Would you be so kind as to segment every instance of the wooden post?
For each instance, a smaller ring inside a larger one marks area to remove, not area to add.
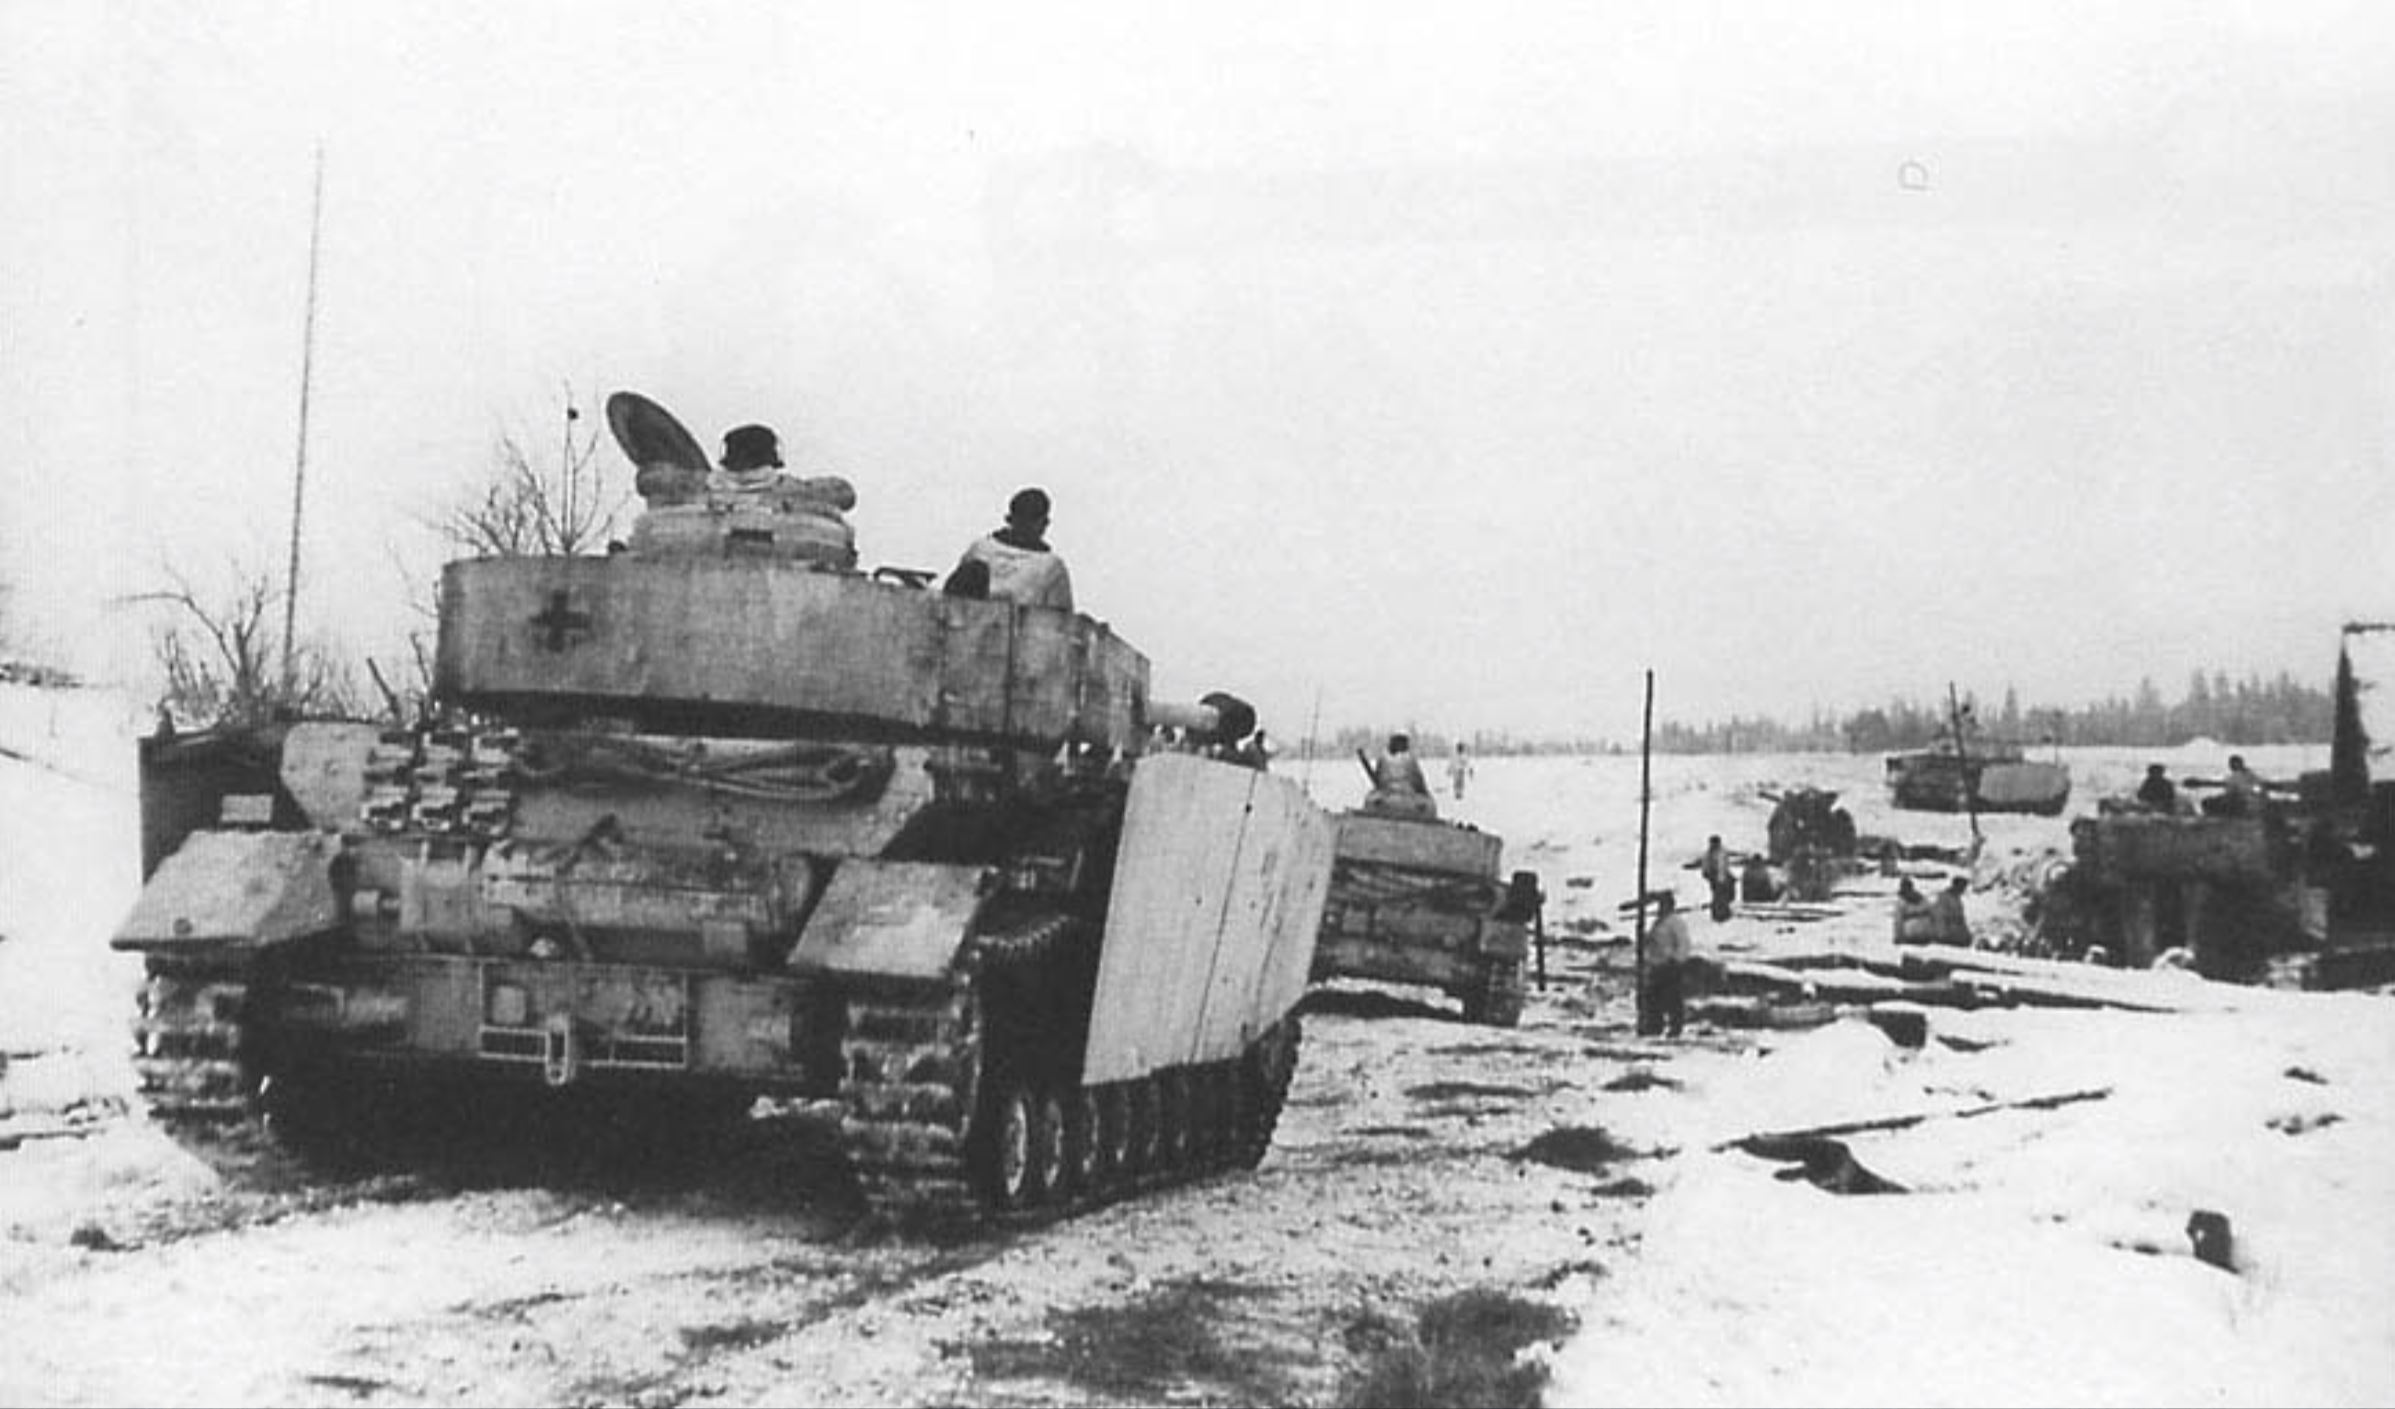
[[[1981,836],[1980,826],[1977,815],[1977,781],[1971,770],[1959,698],[1954,682],[1950,681],[1950,712],[1955,738],[1957,759],[1964,793],[1964,798],[1974,844],[1972,861],[1976,864]]]
[[[1543,992],[1547,989],[1546,939],[1543,922],[1543,896],[1542,903],[1533,913],[1533,919],[1536,965],[1536,984],[1538,991]]]
[[[1645,674],[1645,696],[1642,726],[1640,808],[1637,872],[1637,896],[1634,910],[1636,1007],[1638,1029],[1643,1035],[1649,1023],[1646,971],[1646,914],[1648,894],[1648,827],[1651,793],[1651,751],[1654,675],[1650,668]]]

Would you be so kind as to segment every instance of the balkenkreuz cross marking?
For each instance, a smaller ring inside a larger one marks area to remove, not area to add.
[[[542,645],[550,652],[562,652],[578,634],[587,634],[592,625],[592,617],[586,612],[574,610],[569,606],[569,593],[562,589],[551,592],[545,610],[531,619],[532,624],[542,629]]]

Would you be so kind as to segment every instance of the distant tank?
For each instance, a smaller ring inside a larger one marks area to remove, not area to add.
[[[1506,1027],[1518,1025],[1525,1001],[1525,965],[1543,901],[1534,871],[1519,871],[1502,880],[1500,838],[1459,822],[1443,821],[1408,797],[1389,800],[1376,791],[1361,807],[1338,815],[1333,877],[1310,976],[1316,981],[1349,978],[1435,988],[1460,1001],[1466,1021]]]
[[[2033,897],[2032,951],[2135,967],[2180,959],[2209,978],[2322,988],[2356,988],[2395,982],[2395,690],[2395,624],[2349,623],[2342,627],[2334,682],[2330,767],[2273,783],[2252,801],[2236,798],[2221,779],[2185,778],[2168,806],[2144,805],[2132,798],[2102,798],[2095,812],[2071,820],[2071,858],[2046,867]]]
[[[2030,760],[2019,745],[2000,741],[1974,739],[1962,750],[1949,737],[1926,749],[1890,755],[1884,761],[1891,804],[1898,809],[1949,812],[2002,812],[2060,816],[2068,802],[2071,786],[2069,771],[2062,762]]]
[[[2395,624],[2347,623],[2338,638],[2328,769],[2270,782],[2254,799],[2240,796],[2222,779],[2181,778],[2167,805],[2147,805],[2134,798],[2102,798],[2093,814],[2072,819],[2072,855],[2045,868],[2033,897],[2032,951],[2142,968],[2158,961],[2182,961],[2207,977],[2295,987],[2373,987],[2395,981]]]
[[[231,1125],[271,1132],[373,1093],[447,1084],[634,1106],[636,1096],[743,1111],[760,1096],[830,1121],[874,1209],[945,1219],[1067,1209],[1263,1158],[1299,1053],[1297,1013],[1332,872],[1333,820],[1287,780],[1152,740],[1210,741],[1221,712],[1151,700],[1148,660],[1090,616],[928,591],[930,573],[857,570],[840,490],[812,482],[730,504],[708,490],[704,454],[662,407],[619,392],[608,414],[650,504],[626,551],[602,557],[487,558],[450,563],[442,575],[434,719],[415,729],[310,721],[146,741],[141,752],[145,888],[112,942],[145,958],[136,1061],[149,1108],[173,1130],[207,1140]]]

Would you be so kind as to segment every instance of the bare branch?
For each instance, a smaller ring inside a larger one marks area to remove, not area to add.
[[[561,438],[554,453],[536,454],[529,439],[504,430],[494,443],[492,476],[476,494],[441,517],[433,526],[455,547],[479,556],[563,556],[591,552],[612,534],[631,497],[628,492],[610,490],[598,451],[598,429],[582,417],[570,385],[566,386]]]
[[[346,713],[357,694],[345,669],[326,645],[312,641],[294,652],[293,673],[286,682],[278,668],[270,617],[277,598],[273,582],[264,574],[235,570],[236,586],[223,598],[204,598],[183,573],[171,567],[164,570],[172,586],[120,598],[123,603],[162,605],[173,609],[168,620],[155,628],[153,650],[164,679],[164,706],[186,723],[252,725],[278,717]]]

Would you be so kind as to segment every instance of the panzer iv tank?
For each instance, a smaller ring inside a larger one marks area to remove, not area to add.
[[[415,730],[316,720],[146,740],[141,751],[145,887],[112,943],[144,956],[135,1059],[151,1112],[176,1131],[217,1140],[226,1124],[273,1135],[280,1112],[352,1107],[356,1096],[440,1083],[585,1101],[646,1096],[743,1110],[760,1097],[836,1119],[842,1148],[875,1210],[945,1220],[1062,1210],[1262,1159],[1298,1057],[1297,1013],[1331,876],[1333,824],[1298,788],[1252,767],[1150,745],[1165,733],[1206,741],[1218,711],[1151,700],[1146,659],[1088,615],[929,591],[929,573],[857,570],[836,485],[719,503],[695,441],[654,402],[619,392],[608,413],[655,517],[610,556],[485,558],[450,563],[442,574],[434,717]]]
[[[1525,970],[1534,930],[1542,923],[1543,898],[1535,871],[1519,870],[1501,881],[1502,839],[1467,824],[1438,818],[1426,794],[1389,794],[1375,786],[1360,806],[1337,814],[1332,884],[1310,972],[1314,981],[1357,979],[1437,989],[1459,1001],[1466,1022],[1505,1027],[1518,1026],[1526,999]]]

